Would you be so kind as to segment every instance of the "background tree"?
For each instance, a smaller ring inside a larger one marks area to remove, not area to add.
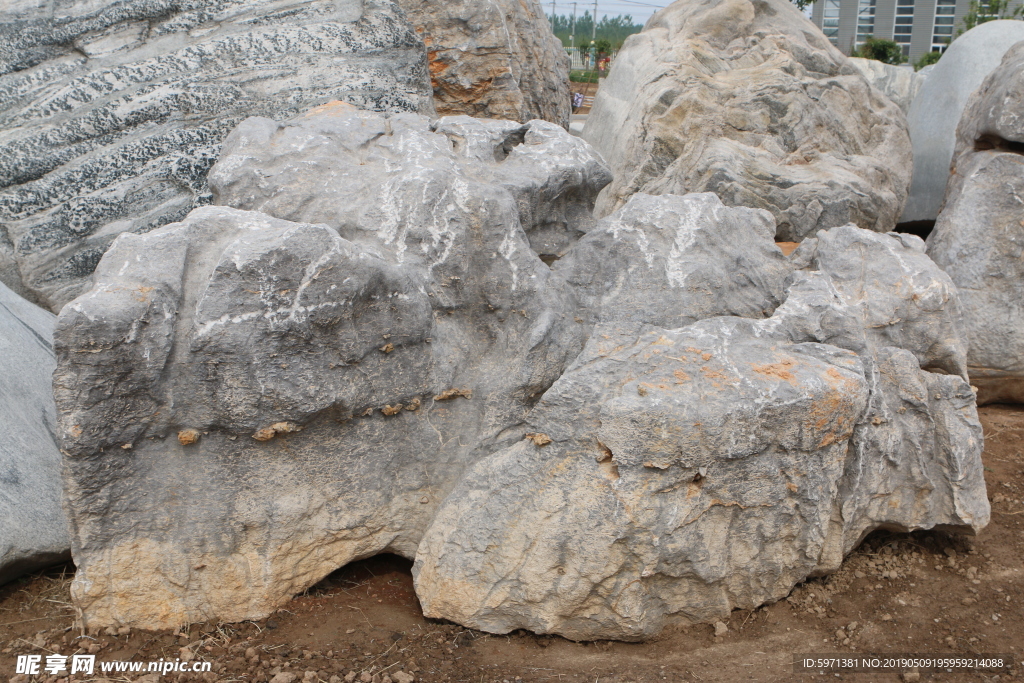
[[[877,60],[889,64],[899,64],[903,62],[904,58],[901,46],[892,40],[877,39],[870,36],[865,42],[852,56]]]
[[[919,71],[926,66],[937,63],[941,57],[942,53],[937,51],[925,53],[914,65],[915,71]]]
[[[1020,4],[1018,0],[990,0],[983,2],[979,0],[971,0],[968,11],[957,30],[957,37],[980,24],[995,20],[1006,19],[1022,19],[1024,15],[1024,4]],[[1011,10],[1013,4],[1017,5]]]
[[[604,40],[609,42],[613,50],[618,50],[628,36],[640,32],[644,25],[635,23],[631,15],[620,15],[613,17],[606,15],[597,23],[597,41]],[[593,19],[588,10],[581,15],[577,15],[575,26],[575,45],[580,48],[589,46],[593,32]],[[570,31],[572,27],[572,15],[555,15],[553,19],[554,33],[566,47],[570,46]]]

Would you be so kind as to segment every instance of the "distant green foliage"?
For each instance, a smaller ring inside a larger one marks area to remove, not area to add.
[[[926,53],[916,62],[914,64],[915,71],[919,71],[926,66],[937,63],[942,56],[941,52],[936,51]]]
[[[572,70],[569,77],[571,82],[582,83],[597,83],[599,78],[603,78],[607,75],[594,71]]]
[[[1010,19],[1020,20],[1024,15],[1024,4],[1018,4],[1019,0],[989,0],[985,3],[978,0],[971,0],[968,12],[963,19],[957,30],[957,37],[970,30],[980,24],[995,20]],[[1010,8],[1012,4],[1016,4],[1015,9]]]
[[[870,36],[861,47],[855,51],[853,56],[858,57],[877,60],[889,64],[899,64],[904,61],[904,57],[901,46],[892,40],[877,39]]]
[[[640,32],[644,26],[635,23],[631,15],[621,15],[614,17],[605,16],[597,23],[597,41],[607,41],[609,45],[609,51],[619,49],[626,38],[630,35]],[[581,15],[577,15],[575,22],[575,46],[580,47],[589,46],[593,33],[593,19],[587,10]],[[570,31],[572,27],[572,15],[554,15],[554,33],[566,47],[570,46]]]
[[[809,5],[813,4],[813,0],[793,0],[794,4],[798,7],[799,10],[804,11]]]

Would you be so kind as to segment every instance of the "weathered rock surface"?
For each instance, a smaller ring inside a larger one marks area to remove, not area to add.
[[[600,216],[616,210],[634,193],[667,194],[712,191],[728,205],[765,208],[775,216],[780,241],[797,241],[822,229],[850,223],[881,232],[892,230],[903,207],[910,179],[911,156],[905,118],[894,104],[871,86],[796,8],[784,0],[732,0],[722,1],[676,2],[652,17],[644,31],[627,39],[595,101],[582,137],[596,146],[611,166],[615,180],[602,194],[596,207]]]
[[[210,199],[205,177],[225,136],[244,118],[255,115],[284,119],[330,100],[343,100],[370,110],[433,112],[423,45],[391,0],[276,0],[270,3],[247,0],[87,0],[83,2],[27,0],[0,12],[0,281],[54,311],[89,287],[92,270],[113,239],[122,232],[143,232],[178,220]]]
[[[1008,50],[1000,66],[988,76],[968,102],[959,125],[954,160],[941,213],[928,240],[928,253],[957,285],[964,308],[965,329],[969,342],[968,364],[971,383],[979,388],[978,403],[1001,401],[1024,402],[1024,218],[1024,41]]]
[[[873,59],[851,57],[847,59],[868,81],[874,87],[895,103],[906,114],[920,89],[926,79],[926,75],[916,72],[910,67],[892,65]]]
[[[919,238],[883,236],[848,226],[820,233],[793,257],[804,269],[790,277],[787,301],[767,320],[720,316],[675,329],[648,326],[639,336],[610,321],[597,327],[580,357],[546,394],[527,420],[531,431],[547,438],[515,444],[477,464],[444,502],[420,546],[413,572],[424,614],[500,634],[519,628],[577,638],[641,639],[658,633],[669,613],[693,622],[709,622],[782,597],[807,576],[832,571],[867,532],[879,527],[980,529],[989,517],[980,457],[982,438],[972,392],[964,377],[955,287],[924,254]]]
[[[54,377],[68,472],[68,506],[75,523],[74,550],[78,572],[72,592],[87,621],[157,627],[210,618],[237,620],[270,613],[296,593],[349,561],[387,551],[412,557],[433,512],[468,464],[521,437],[523,416],[581,350],[586,330],[572,294],[531,248],[529,238],[551,228],[560,209],[563,235],[574,234],[573,213],[608,181],[608,171],[584,142],[548,122],[517,123],[403,115],[387,118],[338,103],[286,124],[258,118],[245,121],[225,142],[224,156],[209,176],[219,200],[259,207],[264,213],[224,207],[197,208],[186,220],[142,235],[121,235],[101,261],[94,289],[63,309],[56,336],[60,367]]]
[[[27,572],[71,559],[70,543],[66,520],[61,507],[61,459],[56,433],[56,417],[50,378],[56,364],[52,344],[55,316],[24,300],[0,282],[0,355],[4,374],[0,386],[0,422],[5,433],[0,442],[0,585]]]
[[[220,205],[196,209],[181,223],[117,239],[101,261],[93,289],[64,308],[58,320],[56,388],[76,564],[73,597],[87,625],[169,626],[188,621],[260,618],[344,563],[385,551],[416,559],[417,588],[428,613],[494,631],[524,627],[579,638],[639,638],[656,631],[667,612],[702,620],[737,606],[778,598],[810,573],[829,571],[873,527],[977,529],[988,519],[973,394],[963,378],[965,360],[955,288],[926,256],[918,238],[897,239],[848,226],[806,241],[788,260],[772,242],[777,228],[767,210],[725,206],[716,195],[634,196],[619,212],[595,222],[586,211],[610,177],[589,145],[552,124],[374,114],[336,103],[284,123],[249,118],[230,135],[208,181]]]
[[[436,108],[440,115],[468,115],[476,117],[513,120],[525,123],[532,119],[542,119],[568,128],[570,112],[569,72],[568,59],[560,42],[550,30],[550,24],[538,0],[449,0],[442,2],[431,0],[397,0],[427,45]]]
[[[900,222],[935,220],[941,208],[956,144],[956,130],[969,98],[991,72],[998,66],[1007,50],[1018,42],[1024,40],[1024,21],[1002,20],[980,24],[955,40],[929,74],[907,116],[913,148],[913,177],[909,198]]]

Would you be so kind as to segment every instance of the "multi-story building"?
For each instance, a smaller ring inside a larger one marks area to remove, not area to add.
[[[907,61],[914,62],[927,52],[943,51],[970,8],[970,0],[817,0],[812,7],[811,19],[842,52],[849,55],[870,37],[892,40],[901,45]]]

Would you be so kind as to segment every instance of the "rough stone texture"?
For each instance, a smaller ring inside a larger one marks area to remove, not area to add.
[[[911,167],[910,146],[903,113],[867,81],[792,4],[783,0],[701,0],[694,2],[680,0],[654,15],[642,32],[627,39],[597,97],[582,136],[602,153],[611,166],[615,180],[599,197],[598,215],[608,215],[635,193],[666,194],[713,191],[728,205],[765,208],[775,215],[780,241],[797,241],[822,229],[849,223],[884,232],[893,228],[905,202]]]
[[[656,631],[665,612],[720,619],[730,606],[775,599],[810,573],[831,571],[862,536],[876,527],[977,529],[988,519],[973,395],[967,383],[955,288],[923,253],[923,243],[845,227],[806,241],[788,260],[772,241],[777,228],[767,210],[725,206],[716,195],[634,196],[621,210],[597,222],[586,214],[609,174],[590,146],[552,124],[373,114],[336,103],[283,124],[250,118],[228,137],[209,183],[221,205],[196,209],[184,221],[141,235],[120,235],[99,265],[94,288],[65,307],[58,320],[56,388],[76,564],[72,594],[87,626],[164,627],[209,619],[234,621],[265,616],[340,565],[384,551],[415,559],[418,589],[428,613],[497,632],[521,626],[575,637],[637,638]],[[638,613],[636,585],[661,597]]]
[[[30,571],[71,559],[67,522],[61,507],[61,459],[56,434],[56,418],[50,378],[56,364],[52,344],[55,316],[24,300],[0,282],[0,355],[4,374],[0,382],[0,423],[3,427],[3,437],[0,441],[0,585]]]
[[[549,22],[538,0],[445,0],[397,0],[426,43],[436,106],[440,115],[468,115],[476,117],[513,120],[524,123],[532,119],[543,119],[567,129],[570,115],[569,62],[560,41],[551,32]]]
[[[1000,66],[988,76],[968,102],[957,130],[957,144],[943,207],[928,241],[928,253],[956,282],[964,306],[965,328],[969,343],[968,365],[971,382],[979,388],[978,403],[1001,401],[1024,402],[1024,218],[1024,42],[1020,42],[1006,53]]]
[[[598,325],[580,357],[546,394],[528,418],[529,429],[551,440],[543,447],[528,439],[493,455],[475,466],[444,502],[420,546],[413,572],[424,613],[499,634],[520,628],[578,639],[609,638],[636,640],[656,635],[669,613],[693,622],[711,622],[784,596],[807,576],[832,571],[867,532],[879,527],[981,529],[990,516],[980,457],[982,438],[972,391],[962,375],[964,358],[954,286],[925,255],[919,238],[885,236],[848,226],[820,233],[793,256],[804,269],[790,277],[786,302],[767,320],[720,316],[675,329],[648,326],[639,334],[618,322]]]
[[[521,437],[523,416],[581,350],[586,330],[572,295],[530,247],[530,237],[551,235],[558,210],[563,237],[574,233],[575,202],[591,204],[609,173],[584,142],[548,122],[517,123],[400,115],[388,119],[338,103],[284,125],[256,117],[243,123],[225,142],[224,155],[209,177],[219,200],[260,207],[264,213],[224,207],[197,208],[186,220],[142,235],[122,234],[100,262],[93,290],[62,309],[56,336],[60,365],[54,380],[67,459],[68,507],[75,521],[74,552],[78,570],[72,592],[88,624],[129,624],[154,628],[214,618],[233,621],[270,614],[293,595],[349,561],[388,551],[411,557],[434,511],[468,464]]]
[[[920,89],[926,79],[926,75],[914,71],[912,67],[886,64],[878,60],[850,57],[848,62],[861,72],[871,85],[880,91],[897,105],[906,114]]]
[[[1013,20],[1001,20],[981,24],[955,40],[929,74],[907,116],[913,148],[913,178],[908,202],[901,218],[902,222],[935,220],[940,210],[949,177],[956,139],[956,129],[968,100],[985,79],[1000,63],[1006,51],[1016,43],[1024,39],[1024,22]]]
[[[113,239],[122,232],[143,232],[178,220],[210,199],[205,177],[225,136],[245,117],[256,115],[285,119],[318,104],[340,99],[372,110],[433,112],[422,43],[391,0],[82,0],[26,0],[0,12],[0,279],[25,296],[54,311],[89,287],[92,270]]]

